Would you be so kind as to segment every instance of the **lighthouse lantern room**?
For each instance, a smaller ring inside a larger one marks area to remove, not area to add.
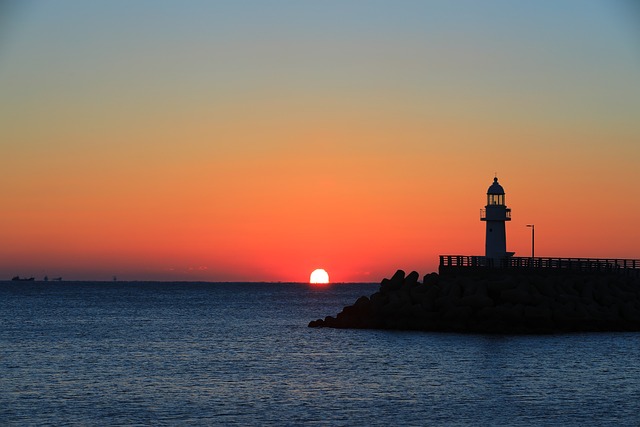
[[[487,192],[487,204],[481,212],[481,221],[486,221],[485,257],[492,260],[490,261],[497,266],[500,260],[513,255],[513,252],[506,252],[506,237],[505,222],[511,220],[511,209],[507,208],[505,202],[505,193],[503,188],[498,182],[497,176]]]

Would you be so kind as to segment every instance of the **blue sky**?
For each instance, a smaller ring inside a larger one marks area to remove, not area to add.
[[[74,1],[3,2],[0,9],[0,136],[4,158],[10,160],[0,172],[5,200],[12,200],[0,238],[14,251],[0,252],[0,273],[18,275],[15,265],[33,269],[55,257],[69,271],[95,272],[116,269],[99,264],[102,259],[137,277],[182,277],[209,264],[217,279],[245,279],[240,272],[244,267],[255,280],[294,280],[323,265],[346,280],[362,280],[366,272],[395,269],[398,258],[422,271],[431,269],[439,251],[479,252],[483,233],[476,215],[488,183],[497,171],[515,207],[510,243],[518,254],[528,250],[528,223],[536,221],[541,255],[620,256],[637,257],[640,205],[638,158],[640,151],[640,8],[630,1]],[[615,208],[595,202],[593,194],[603,195],[616,202]],[[265,250],[274,239],[281,246],[276,256]],[[42,246],[42,241],[63,241],[64,247]],[[380,209],[386,205],[413,206],[407,210]],[[584,229],[596,230],[593,239],[584,238]],[[396,261],[383,262],[391,247]],[[299,206],[315,206],[313,215]],[[546,229],[557,237],[544,239]]]

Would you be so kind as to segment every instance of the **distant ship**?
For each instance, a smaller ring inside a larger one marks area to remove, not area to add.
[[[16,276],[12,278],[12,281],[33,281],[35,280],[34,277],[26,278],[20,278],[20,276]]]

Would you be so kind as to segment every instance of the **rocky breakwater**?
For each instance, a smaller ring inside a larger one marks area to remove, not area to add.
[[[335,317],[330,316],[309,322],[310,327],[389,329],[486,333],[545,333],[591,331],[640,331],[640,278],[616,274],[588,274],[577,272],[560,273],[503,271],[477,276],[430,273],[419,283],[419,274],[414,271],[407,275],[399,269],[391,279],[383,279],[379,291],[368,297],[362,296],[352,305],[346,307]]]

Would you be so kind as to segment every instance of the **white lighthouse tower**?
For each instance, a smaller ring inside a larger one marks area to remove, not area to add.
[[[513,252],[506,252],[506,237],[505,222],[511,220],[511,209],[507,208],[505,204],[505,193],[503,188],[498,182],[497,176],[487,192],[487,204],[481,212],[481,220],[486,222],[485,256],[489,264],[497,266],[500,265],[500,260],[513,255]]]

